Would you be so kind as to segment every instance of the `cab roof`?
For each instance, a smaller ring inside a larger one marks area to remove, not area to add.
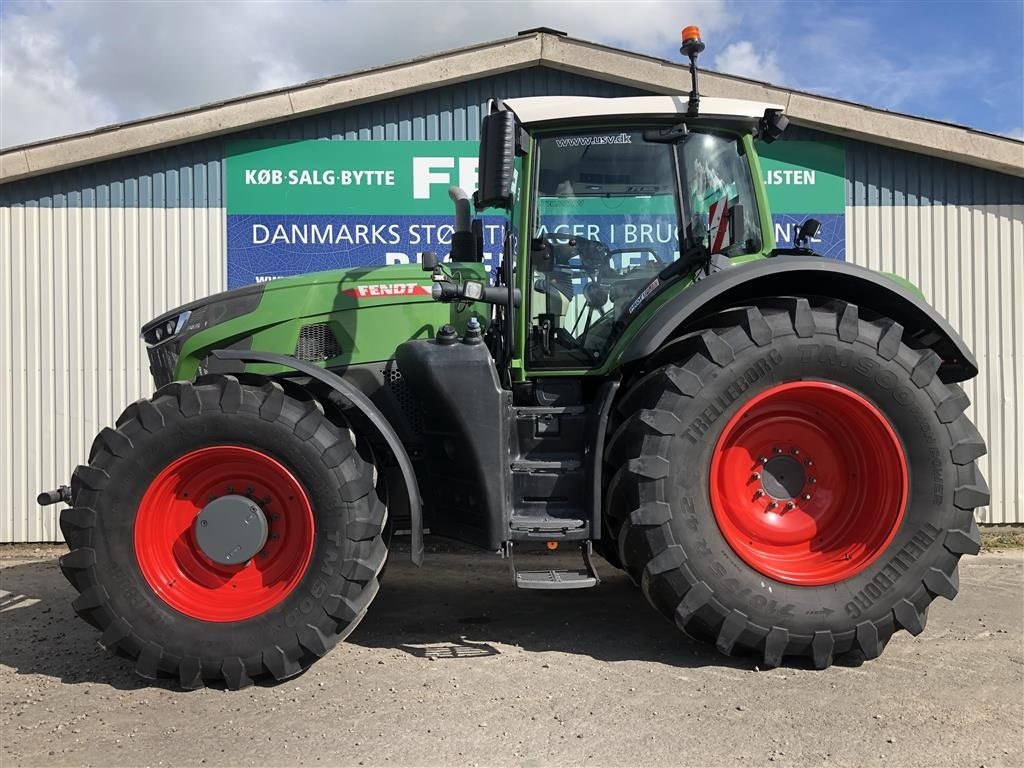
[[[508,99],[503,102],[526,125],[561,120],[604,117],[662,117],[685,116],[687,112],[688,97],[684,95],[674,96],[652,96],[608,98],[594,97],[547,96]],[[725,98],[705,97],[700,98],[700,115],[753,120],[760,119],[767,110],[785,110],[782,105],[765,102]]]

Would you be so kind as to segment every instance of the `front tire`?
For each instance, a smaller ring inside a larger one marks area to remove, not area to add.
[[[886,318],[860,319],[857,306],[836,302],[813,309],[805,299],[780,299],[768,306],[736,309],[719,315],[715,327],[680,339],[661,355],[678,361],[661,366],[635,383],[621,401],[622,422],[608,445],[610,480],[606,517],[617,536],[620,558],[653,605],[687,634],[711,641],[725,654],[757,653],[769,667],[779,665],[785,656],[809,656],[817,668],[828,667],[836,656],[854,651],[876,658],[895,631],[923,632],[929,604],[937,595],[952,599],[958,590],[958,557],[979,552],[979,537],[972,511],[988,502],[988,489],[975,463],[985,450],[981,436],[963,413],[969,402],[961,388],[940,381],[938,355],[906,345],[900,325]]]
[[[388,550],[382,538],[386,512],[368,450],[348,426],[328,419],[319,403],[272,380],[211,376],[193,383],[175,382],[127,408],[114,429],[106,428],[96,438],[87,465],[76,468],[72,480],[73,506],[61,512],[61,525],[71,553],[61,558],[61,569],[80,594],[73,604],[78,615],[103,632],[99,644],[112,652],[135,660],[135,671],[149,679],[174,675],[185,689],[222,681],[230,688],[240,688],[263,676],[281,680],[298,674],[356,628],[376,593]],[[208,535],[225,517],[235,521],[225,534]],[[262,537],[251,538],[258,522]]]

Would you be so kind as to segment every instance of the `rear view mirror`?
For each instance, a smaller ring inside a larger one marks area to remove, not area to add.
[[[821,228],[821,223],[817,220],[813,218],[809,218],[800,226],[795,239],[795,245],[798,247],[805,247],[810,240],[816,238]]]
[[[780,137],[787,127],[789,123],[788,119],[781,110],[769,109],[765,112],[760,122],[759,129],[759,138],[766,143],[771,143]]]
[[[499,108],[482,119],[478,171],[478,190],[473,197],[476,210],[487,208],[510,208],[512,203],[514,168],[515,158],[517,153],[518,127],[514,112]]]

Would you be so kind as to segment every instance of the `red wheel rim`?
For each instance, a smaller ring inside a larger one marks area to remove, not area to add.
[[[295,587],[305,572],[313,550],[314,520],[308,497],[299,482],[282,464],[262,452],[239,446],[215,446],[192,451],[174,461],[159,473],[144,494],[138,510],[134,532],[135,553],[143,576],[156,593],[169,605],[184,614],[202,620],[220,622],[244,620],[260,614],[281,602]],[[195,518],[209,501],[230,494],[245,495],[257,501],[267,518],[269,533],[263,550],[245,564],[222,565],[208,558],[198,545],[193,529]]]
[[[786,583],[811,586],[845,581],[871,564],[888,546],[902,521],[908,494],[908,470],[904,452],[893,428],[877,407],[860,395],[841,386],[823,382],[802,381],[775,386],[751,399],[730,419],[716,445],[710,471],[710,497],[715,518],[727,542],[746,563],[764,575]]]

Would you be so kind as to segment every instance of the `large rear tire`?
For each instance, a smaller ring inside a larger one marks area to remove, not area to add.
[[[829,667],[835,656],[857,650],[869,659],[878,656],[894,632],[902,628],[916,635],[924,629],[929,604],[937,595],[952,599],[958,591],[957,563],[961,555],[979,552],[979,534],[972,512],[989,501],[989,491],[975,460],[986,452],[982,438],[963,412],[970,401],[958,386],[944,384],[936,374],[941,361],[933,351],[909,347],[898,324],[886,318],[859,318],[857,306],[835,302],[813,309],[805,299],[779,299],[767,306],[742,308],[720,314],[710,328],[678,340],[661,354],[668,362],[637,381],[620,402],[621,422],[610,441],[606,518],[617,537],[620,558],[652,604],[687,634],[714,642],[724,654],[757,653],[769,667],[779,665],[785,656],[809,656],[817,668]]]
[[[135,670],[147,679],[174,675],[185,689],[222,681],[230,688],[242,688],[261,676],[282,680],[301,672],[350,633],[362,619],[379,586],[377,577],[386,562],[387,548],[382,538],[387,514],[368,449],[350,428],[326,417],[320,403],[271,380],[210,376],[193,383],[175,382],[126,408],[114,429],[105,428],[94,441],[87,466],[77,467],[72,478],[73,506],[61,512],[61,526],[71,552],[60,559],[63,572],[80,594],[73,604],[78,615],[103,632],[99,645],[135,661]],[[225,520],[232,521],[216,535],[208,534]]]

